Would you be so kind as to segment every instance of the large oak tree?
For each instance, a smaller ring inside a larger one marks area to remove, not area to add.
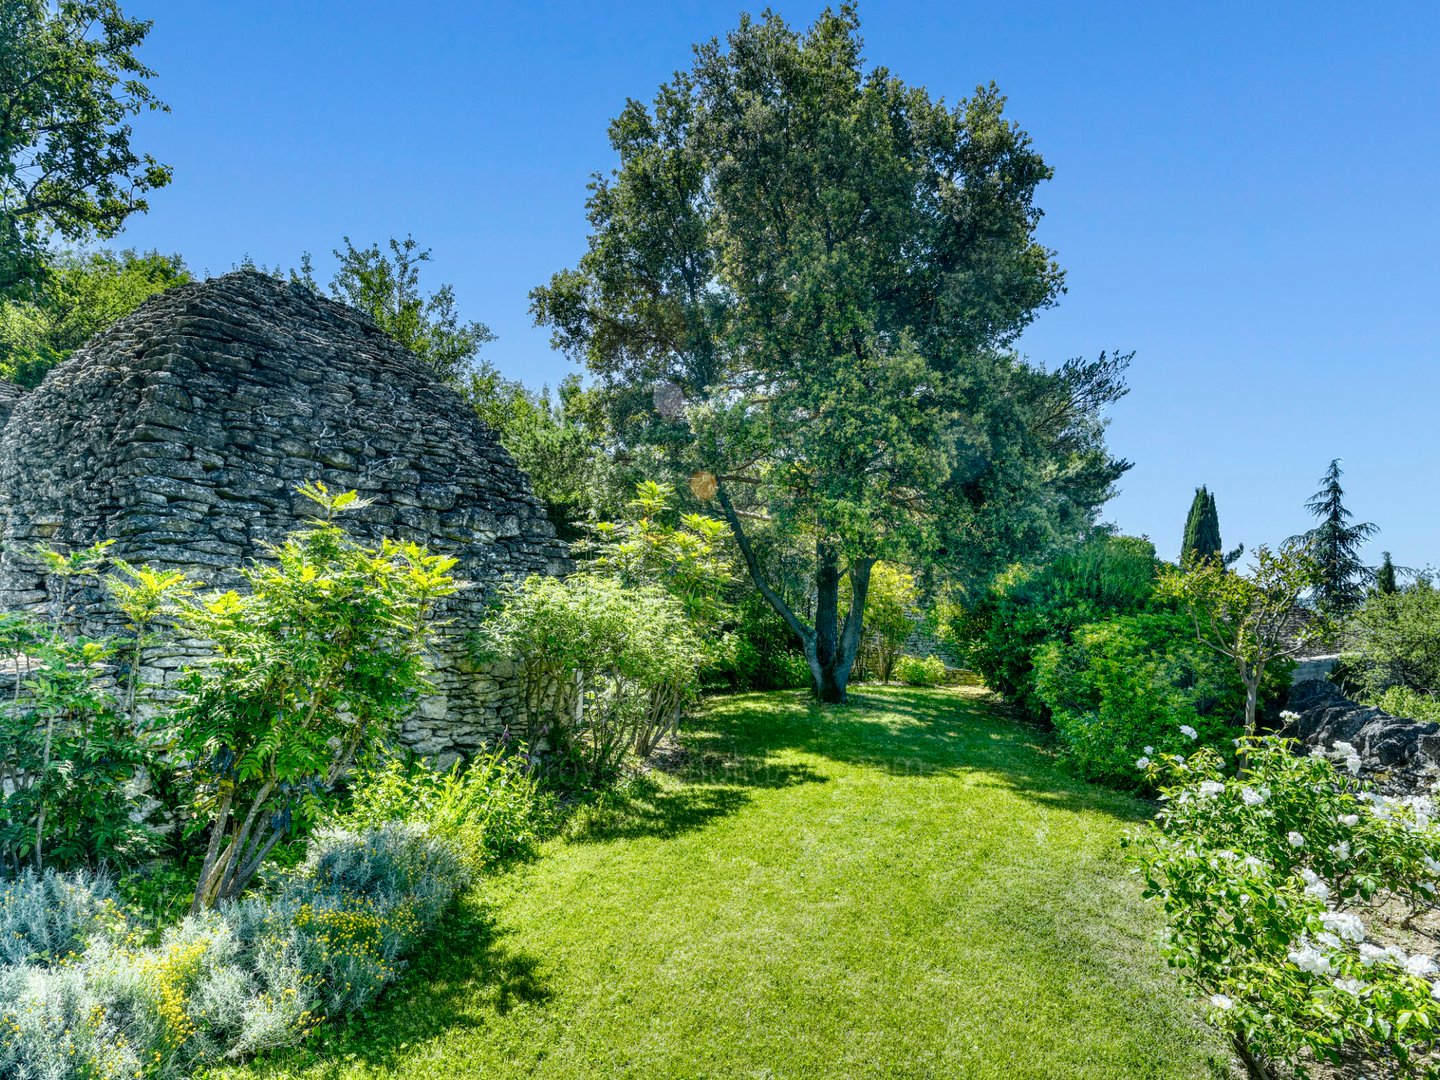
[[[842,702],[859,641],[869,574],[878,558],[912,562],[935,557],[972,571],[1082,531],[1125,467],[1103,450],[1101,409],[1121,394],[1124,358],[1072,361],[1050,372],[1027,364],[1011,347],[1020,332],[1062,289],[1062,273],[1036,237],[1036,186],[1051,175],[1025,134],[1003,115],[1004,100],[992,85],[952,107],[879,68],[866,71],[854,10],[846,6],[800,33],[770,13],[696,49],[694,66],[661,87],[650,107],[631,99],[609,129],[619,168],[594,180],[587,206],[592,235],[580,263],[531,294],[537,322],[551,326],[556,344],[589,366],[609,400],[620,451],[702,477],[697,493],[716,498],[756,586],[802,641],[820,699]],[[787,602],[771,581],[764,557],[777,537],[802,539],[810,554],[811,612]]]

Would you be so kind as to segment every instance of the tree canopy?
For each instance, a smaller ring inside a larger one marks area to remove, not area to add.
[[[694,66],[660,88],[651,107],[631,99],[609,129],[619,168],[593,181],[587,206],[592,235],[581,261],[532,293],[533,311],[558,346],[590,367],[609,403],[615,440],[629,454],[649,454],[717,499],[756,585],[802,640],[820,696],[841,701],[859,637],[868,577],[876,559],[934,555],[971,569],[1010,561],[1022,549],[1080,533],[1126,466],[1103,450],[1101,409],[1123,393],[1124,356],[1070,362],[1049,371],[1028,364],[1011,348],[1017,336],[1062,291],[1063,273],[1033,234],[1040,217],[1033,195],[1050,170],[1004,111],[1004,99],[993,85],[952,107],[879,68],[866,70],[855,9],[844,6],[800,33],[772,12],[696,49]],[[808,543],[817,601],[812,626],[771,586],[752,539],[780,528]],[[851,595],[843,625],[837,614],[840,582],[848,576]]]
[[[146,111],[167,109],[147,84],[154,74],[136,55],[152,23],[125,17],[115,0],[0,0],[0,296],[26,295],[43,281],[48,242],[53,235],[71,243],[115,236],[131,213],[147,210],[146,192],[165,186],[171,179],[171,168],[132,148],[129,118]]]

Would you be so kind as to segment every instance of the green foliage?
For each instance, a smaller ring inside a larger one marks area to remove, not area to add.
[[[1346,668],[1364,693],[1373,697],[1395,686],[1428,693],[1440,692],[1440,589],[1423,579],[1393,593],[1377,592],[1369,596],[1348,622],[1344,658]]]
[[[1306,504],[1306,509],[1321,522],[1313,529],[1291,541],[1305,543],[1319,567],[1319,575],[1314,587],[1316,604],[1331,616],[1340,616],[1353,611],[1364,599],[1365,585],[1372,577],[1372,572],[1359,557],[1362,545],[1380,530],[1373,523],[1352,523],[1353,515],[1344,505],[1344,491],[1340,484],[1339,459],[1333,459],[1320,481],[1321,487]]]
[[[1394,716],[1426,722],[1440,722],[1440,697],[1401,686],[1392,686],[1381,693],[1368,697],[1366,703],[1377,707]]]
[[[473,371],[480,348],[495,339],[488,327],[477,321],[464,322],[460,319],[452,286],[446,283],[428,295],[423,292],[420,281],[421,266],[432,258],[429,248],[422,249],[412,236],[388,241],[389,255],[377,244],[358,249],[348,236],[343,238],[344,249],[332,252],[339,264],[328,288],[331,296],[362,311],[398,343],[411,351],[443,380],[459,383]],[[299,271],[291,271],[291,276],[319,292],[307,254]]]
[[[1285,739],[1242,739],[1243,776],[1228,776],[1224,759],[1208,748],[1187,756],[1159,755],[1147,768],[1164,794],[1155,826],[1129,839],[1150,896],[1161,901],[1169,928],[1164,947],[1171,965],[1210,1001],[1210,1018],[1234,1037],[1237,1047],[1255,1070],[1286,1063],[1303,1076],[1310,1057],[1338,1065],[1358,1060],[1382,1070],[1394,1063],[1404,1075],[1440,1076],[1436,1064],[1416,1057],[1434,1049],[1440,1022],[1440,972],[1429,955],[1410,955],[1397,945],[1375,940],[1384,903],[1416,910],[1434,909],[1440,840],[1428,797],[1394,801],[1371,793],[1347,778],[1322,756],[1299,756]],[[1335,752],[1353,773],[1359,762],[1352,746],[1337,742]]]
[[[798,689],[810,686],[811,678],[808,664],[789,626],[762,597],[750,590],[729,606],[732,616],[722,645],[710,659],[704,672],[707,683],[722,686],[732,691]]]
[[[614,514],[625,496],[620,464],[607,452],[608,421],[594,392],[584,387],[578,375],[567,375],[553,396],[546,387],[537,392],[527,388],[521,381],[505,379],[491,364],[480,360],[456,386],[530,479],[536,495],[542,499],[560,538],[572,542],[583,538],[586,525]]]
[[[1393,594],[1398,591],[1397,572],[1392,560],[1391,553],[1387,551],[1383,553],[1383,560],[1375,575],[1374,586],[1376,591],[1385,594]]]
[[[1036,696],[1047,706],[1066,755],[1083,777],[1131,790],[1143,786],[1145,771],[1134,764],[1154,757],[1157,752],[1189,753],[1193,747],[1207,746],[1226,756],[1243,722],[1244,692],[1230,661],[1197,642],[1189,617],[1175,612],[1157,611],[1118,617],[1076,629],[1069,644],[1051,640],[1036,650],[1034,680]],[[1262,701],[1274,701],[1283,691],[1289,673],[1275,664],[1262,688]],[[1197,733],[1194,740],[1181,732],[1182,727]]]
[[[934,656],[922,658],[906,656],[900,658],[896,666],[896,676],[903,683],[910,686],[933,686],[941,684],[946,678],[946,670],[944,662],[939,658]]]
[[[65,360],[82,344],[137,308],[146,298],[191,280],[180,255],[163,255],[153,251],[141,255],[130,249],[117,252],[106,250],[64,254],[53,260],[42,286],[28,299],[0,300],[0,376],[28,388],[38,385],[48,371]]]
[[[698,690],[698,672],[706,654],[683,604],[655,584],[630,587],[609,575],[579,574],[564,580],[534,575],[512,591],[483,630],[482,653],[510,658],[519,664],[523,678],[531,745],[544,741],[568,763],[582,783],[605,783],[614,777],[629,750],[645,759],[664,736],[675,733],[683,711]]]
[[[337,512],[366,504],[352,492],[332,494],[321,484],[301,488],[327,515],[267,549],[268,560],[245,567],[246,593],[228,592],[185,604],[179,618],[184,628],[212,643],[215,659],[188,673],[176,717],[182,733],[180,751],[194,763],[200,790],[199,820],[209,828],[209,842],[196,894],[196,909],[239,894],[258,870],[264,858],[286,833],[312,819],[326,793],[361,750],[384,739],[411,708],[424,683],[434,607],[459,586],[450,575],[455,559],[431,554],[419,545],[385,540],[376,548],[356,541],[332,519]]]
[[[561,349],[590,366],[609,405],[615,440],[628,453],[657,455],[679,475],[707,473],[756,587],[802,641],[820,698],[841,701],[860,641],[869,568],[878,559],[944,558],[971,573],[1083,530],[1125,467],[1103,451],[1101,409],[1122,394],[1123,357],[1039,370],[1008,348],[1020,331],[1058,295],[1063,275],[1036,238],[1035,191],[1050,173],[992,85],[952,107],[880,70],[866,71],[855,10],[845,6],[798,32],[772,12],[696,49],[695,65],[658,89],[652,108],[631,100],[609,129],[619,168],[594,182],[586,205],[592,233],[579,265],[532,292],[533,311]],[[755,552],[772,532],[805,538],[817,615],[813,625],[802,619]],[[852,600],[843,623],[835,617],[841,579],[848,579]]]
[[[1213,495],[1203,486],[1197,489],[1185,524],[1180,562],[1183,567],[1205,559],[1221,559],[1222,549],[1217,511]]]
[[[551,821],[551,800],[539,790],[536,780],[524,767],[523,758],[497,750],[457,764],[443,774],[414,759],[393,754],[356,769],[349,778],[349,804],[334,817],[337,824],[356,831],[377,827],[385,822],[400,820],[424,824],[432,836],[451,844],[474,878],[502,863],[531,856]]]
[[[138,774],[153,763],[151,748],[137,738],[134,725],[106,683],[106,664],[113,659],[113,644],[67,639],[19,614],[0,615],[0,654],[16,665],[16,687],[0,705],[0,865],[93,866],[103,861],[122,865],[136,861],[152,848],[154,834],[137,818],[140,800],[132,784]]]
[[[1260,686],[1276,664],[1284,664],[1314,643],[1326,641],[1335,631],[1324,610],[1302,613],[1299,600],[1320,582],[1323,568],[1306,543],[1292,540],[1275,553],[1263,545],[1253,553],[1254,567],[1248,574],[1237,573],[1214,561],[1202,562],[1185,571],[1167,567],[1159,581],[1159,595],[1188,611],[1197,641],[1234,663],[1246,691],[1244,731],[1247,736],[1255,734]]]
[[[694,513],[675,514],[673,488],[667,484],[644,480],[635,486],[635,497],[627,504],[627,518],[618,522],[601,522],[594,527],[593,560],[589,566],[596,571],[613,574],[628,587],[655,585],[679,601],[697,631],[714,630],[725,615],[724,591],[731,578],[731,565],[722,547],[726,527],[723,521]]]
[[[1100,533],[1076,547],[1062,551],[1046,564],[1033,570],[1018,566],[1003,574],[956,626],[958,643],[987,684],[1033,715],[1044,716],[1046,705],[1034,688],[1033,655],[1047,640],[1065,643],[1079,626],[1144,610],[1152,601],[1159,564],[1152,544],[1146,539]]]
[[[115,0],[0,0],[0,297],[22,296],[45,279],[46,245],[52,235],[69,242],[115,236],[131,214],[147,210],[146,193],[169,183],[171,169],[132,149],[129,116],[165,108],[146,82],[155,76],[136,56],[152,24],[126,17]]]
[[[865,602],[862,658],[866,670],[888,683],[899,655],[917,622],[914,609],[919,597],[913,575],[901,567],[881,561],[874,566]]]

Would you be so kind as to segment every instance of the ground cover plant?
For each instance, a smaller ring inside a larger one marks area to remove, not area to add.
[[[743,695],[709,700],[681,733],[688,756],[673,772],[652,770],[573,822],[536,860],[483,883],[463,900],[442,938],[374,1008],[347,1024],[323,1028],[306,1046],[210,1074],[228,1079],[339,1077],[892,1076],[1153,1078],[1224,1077],[1230,1058],[1168,976],[1153,943],[1158,930],[1120,856],[1118,838],[1147,814],[1144,803],[1079,780],[1062,768],[1040,733],[993,713],[983,690],[856,688],[845,711],[822,708],[801,692]]]

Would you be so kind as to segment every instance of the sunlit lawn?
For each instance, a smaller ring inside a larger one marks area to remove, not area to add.
[[[849,708],[820,710],[797,692],[718,699],[690,728],[684,763],[636,787],[628,804],[588,818],[534,862],[498,877],[470,896],[444,935],[366,1017],[333,1027],[301,1050],[230,1072],[235,1077],[1058,1077],[1175,1078],[1225,1076],[1227,1059],[1164,969],[1155,946],[1156,927],[1121,859],[1116,840],[1143,812],[1131,799],[1076,781],[1057,766],[1038,733],[997,716],[979,691],[862,688]]]

